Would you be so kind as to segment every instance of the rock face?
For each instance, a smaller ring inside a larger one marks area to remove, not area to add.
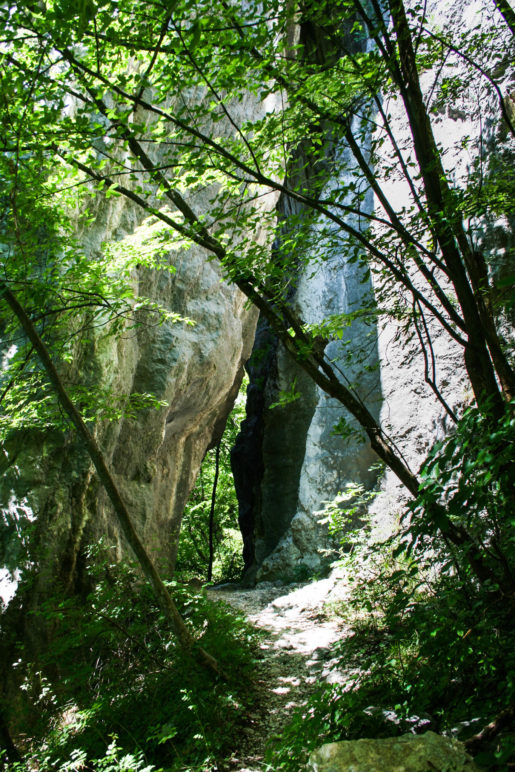
[[[248,370],[250,378],[246,418],[232,456],[233,473],[240,506],[240,524],[245,543],[245,583],[278,578],[289,581],[302,579],[321,571],[335,555],[335,543],[329,536],[323,504],[330,501],[351,481],[371,488],[377,475],[370,468],[375,458],[362,436],[344,438],[333,430],[342,419],[354,430],[358,429],[356,422],[340,404],[323,393],[277,343],[266,322],[261,320]],[[319,323],[329,315],[349,313],[369,304],[372,298],[372,286],[361,265],[346,260],[345,251],[328,242],[324,259],[285,277],[290,284],[290,302],[300,318],[306,323]],[[357,393],[367,398],[371,412],[378,414],[381,398],[378,370],[377,338],[375,329],[362,321],[353,321],[344,340],[332,340],[325,349],[327,355],[356,385]],[[322,198],[340,183],[312,157],[310,147],[301,147],[289,173],[291,185],[314,186]],[[305,23],[299,33],[303,46],[318,58],[334,55],[319,28]],[[299,220],[303,215],[303,206],[283,195],[278,202],[278,217],[284,221],[287,235],[289,216]],[[335,144],[328,138],[328,151],[338,163],[352,166],[350,152],[344,143]],[[273,407],[284,393],[294,390],[299,399],[283,406]],[[317,237],[318,247],[323,253],[326,223],[322,223]],[[364,211],[373,211],[373,197],[369,191],[363,203]],[[357,52],[368,44],[357,37],[352,44]],[[361,351],[360,357],[349,363],[348,350]],[[280,238],[275,247],[280,259]],[[352,222],[359,229],[362,224]]]
[[[300,579],[321,571],[332,559],[334,545],[328,535],[322,510],[349,483],[371,488],[378,479],[371,467],[375,459],[367,444],[334,436],[333,427],[342,419],[353,423],[344,409],[314,386],[276,343],[262,321],[249,369],[250,378],[248,416],[234,452],[233,464],[240,505],[240,520],[245,539],[246,580]],[[370,411],[375,414],[413,471],[417,471],[432,444],[444,436],[452,422],[449,414],[469,399],[462,350],[441,328],[429,327],[436,366],[435,377],[446,407],[438,400],[428,382],[423,352],[413,328],[408,336],[394,315],[381,315],[375,329],[354,321],[345,341],[332,341],[326,352],[364,398]],[[358,263],[350,263],[343,248],[340,253],[331,249],[329,259],[298,270],[291,293],[291,303],[302,319],[312,323],[329,314],[344,313],[367,305],[379,288],[364,280]],[[491,149],[501,147],[504,129],[500,128],[498,109],[486,91],[481,121],[473,111],[476,83],[434,116],[433,127],[450,179],[466,181],[470,171],[470,155],[461,151],[467,137],[488,142]],[[376,535],[386,536],[402,510],[407,493],[389,470],[380,477],[377,496],[371,508]],[[451,21],[455,30],[469,28],[477,21],[482,3],[452,0],[445,3],[428,3],[428,15],[444,28]],[[512,237],[507,222],[483,223],[478,234],[478,247],[495,257],[496,266],[506,265]],[[399,212],[409,199],[406,183],[394,173],[381,185],[389,201]],[[409,146],[411,136],[400,104],[390,103],[386,106],[401,147]],[[283,408],[270,408],[294,384],[302,399]],[[309,148],[303,148],[297,165],[313,175],[320,187],[320,175],[310,167]],[[299,215],[298,205],[282,198],[279,203],[280,216]],[[349,179],[332,178],[329,172],[323,183],[321,196]],[[363,362],[349,361],[346,352],[368,346]],[[372,214],[377,205],[369,192],[363,202],[363,209]],[[429,93],[433,87],[433,73],[424,74],[422,85]],[[334,153],[342,158],[349,152],[342,140]],[[458,58],[449,65],[455,73],[461,64]],[[381,307],[386,313],[391,307],[383,297]],[[368,42],[362,40],[353,45],[367,48]],[[368,151],[366,138],[361,149],[365,155]],[[511,93],[507,82],[503,92]]]
[[[240,521],[245,538],[246,580],[301,579],[320,571],[334,552],[323,513],[324,503],[334,498],[347,482],[353,481],[371,487],[376,473],[369,471],[374,459],[371,450],[361,437],[345,439],[332,431],[342,417],[356,429],[356,424],[337,401],[324,394],[275,342],[266,324],[261,321],[249,369],[251,382],[248,393],[248,414],[233,454],[233,468],[240,505]],[[346,264],[341,255],[334,255],[312,275],[305,274],[299,277],[294,304],[305,322],[318,322],[328,314],[353,311],[364,303],[370,291],[358,266]],[[354,322],[347,341],[332,341],[326,350],[332,360],[346,370],[349,379],[360,379],[359,393],[368,394],[372,410],[378,412],[380,405],[380,383],[373,365],[377,363],[377,347],[374,330],[359,322]],[[367,341],[369,345],[366,356],[359,364],[349,366],[346,358],[349,342],[356,350]],[[280,391],[289,391],[293,383],[300,396],[298,400],[283,407],[269,408],[279,398]],[[371,372],[364,374],[363,364],[371,368]]]
[[[237,394],[254,338],[257,313],[245,305],[246,299],[238,289],[222,281],[220,269],[200,247],[169,254],[176,272],[138,268],[132,276],[138,295],[154,299],[167,310],[192,320],[193,325],[167,322],[161,325],[148,324],[142,316],[140,325],[116,338],[98,332],[86,352],[78,353],[69,372],[63,374],[67,382],[80,382],[109,390],[115,395],[147,392],[162,403],[162,408],[142,410],[134,418],[99,424],[95,431],[145,544],[168,575],[173,568],[183,508],[207,448],[219,438]],[[105,493],[98,487],[87,457],[70,432],[61,433],[15,432],[3,449],[4,472],[0,484],[0,505],[10,516],[11,529],[0,534],[7,564],[15,565],[19,547],[16,534],[16,520],[33,520],[36,524],[30,547],[39,566],[34,603],[41,593],[50,592],[56,580],[68,587],[81,584],[83,544],[95,544],[102,536],[121,553],[124,546]],[[95,223],[80,236],[84,250],[95,260],[104,241],[119,242],[136,231],[145,215],[126,200],[117,198],[99,202]],[[199,193],[198,207],[207,206]]]
[[[139,328],[131,355],[132,368],[130,390],[137,392],[150,392],[168,405],[161,411],[147,411],[117,427],[112,447],[112,465],[121,482],[132,511],[136,512],[140,530],[154,554],[163,549],[162,557],[169,569],[173,568],[183,509],[207,448],[219,438],[238,391],[254,333],[256,314],[244,308],[245,299],[239,292],[221,282],[219,270],[199,249],[191,249],[179,256],[174,276],[147,276],[142,291],[196,322],[193,327],[177,324],[156,329]],[[100,506],[107,527],[111,512],[102,499]],[[128,356],[125,347],[122,356]]]
[[[220,272],[200,248],[194,247],[174,257],[176,274],[138,269],[132,278],[141,292],[195,322],[195,327],[180,324],[152,327],[143,325],[117,341],[98,335],[87,353],[79,355],[69,378],[102,385],[116,393],[148,392],[166,404],[160,410],[141,411],[135,419],[97,426],[97,432],[145,541],[168,569],[173,566],[182,510],[207,447],[216,440],[237,391],[253,339],[256,313],[245,309],[243,295],[220,280]],[[375,458],[366,442],[334,434],[333,427],[343,420],[356,429],[343,408],[320,391],[277,345],[265,321],[260,322],[249,369],[248,416],[233,456],[248,579],[295,579],[321,571],[335,552],[320,510],[349,483],[373,487],[378,473],[370,469]],[[70,434],[40,434],[15,433],[4,449],[5,474],[0,484],[0,502],[12,526],[3,544],[11,565],[16,563],[16,521],[37,518],[34,548],[45,567],[41,577],[59,575],[65,584],[80,581],[80,544],[106,535],[121,549],[122,544],[103,493],[98,490],[87,458]],[[416,470],[429,446],[446,428],[449,419],[424,379],[424,362],[416,339],[407,340],[396,322],[380,320],[376,328],[355,320],[343,341],[331,340],[326,351],[393,436],[410,465]],[[305,322],[317,322],[329,314],[346,313],[368,304],[376,289],[358,265],[328,246],[328,258],[285,278],[291,283],[291,303]],[[85,248],[94,258],[105,240],[121,240],[141,223],[141,212],[120,199],[109,199],[99,208],[95,224],[82,236]],[[460,352],[435,331],[433,346],[438,363],[438,383],[451,408],[467,399]],[[438,139],[449,149],[478,129],[468,115],[466,97],[434,118]],[[392,474],[385,474],[373,509],[379,530],[386,530],[401,505],[401,491]],[[343,182],[312,162],[309,147],[302,147],[289,176],[315,178],[316,193],[328,193]],[[469,23],[479,4],[458,0],[429,4],[429,13]],[[511,243],[506,223],[490,223],[482,237],[489,248],[508,249]],[[319,30],[306,24],[299,32],[302,43],[318,57],[331,54]],[[263,114],[265,108],[249,95],[233,115],[237,123]],[[287,232],[289,215],[303,216],[299,205],[282,196],[276,208]],[[445,162],[457,177],[468,174],[467,159],[460,164],[452,153],[444,153]],[[400,207],[405,191],[395,182],[384,184],[388,198]],[[291,387],[301,398],[283,407],[270,408]],[[344,142],[327,141],[335,159],[350,157]],[[485,123],[490,142],[494,144],[496,123],[489,112]],[[199,211],[208,210],[208,197],[199,192],[195,205]],[[369,191],[363,199],[363,211],[373,212],[375,203]],[[361,361],[348,361],[347,352],[363,348]],[[353,41],[358,52],[370,44],[362,38]],[[280,241],[273,246],[278,259],[282,256]],[[393,105],[392,122],[402,120]]]
[[[131,389],[137,392],[152,392],[168,405],[161,411],[149,411],[119,425],[112,453],[113,468],[119,476],[132,510],[138,512],[139,526],[155,555],[157,549],[169,550],[168,555],[162,555],[169,567],[173,567],[183,509],[207,448],[218,439],[238,391],[254,332],[256,315],[244,309],[244,297],[238,291],[221,282],[219,271],[200,249],[192,248],[178,257],[175,275],[152,275],[143,280],[142,291],[196,322],[193,327],[177,324],[156,329],[140,328],[135,343]]]
[[[451,738],[443,737],[432,732],[421,735],[408,734],[393,738],[371,740],[367,739],[326,744],[310,755],[309,768],[314,772],[428,772],[428,770],[438,770],[442,772],[473,772],[478,769],[466,752],[462,744]]]

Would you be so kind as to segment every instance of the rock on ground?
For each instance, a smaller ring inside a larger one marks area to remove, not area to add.
[[[442,772],[473,772],[478,769],[465,750],[463,745],[456,740],[438,735],[430,731],[420,735],[405,734],[399,737],[379,739],[363,739],[326,744],[310,755],[309,769],[313,772],[428,772],[433,769]]]

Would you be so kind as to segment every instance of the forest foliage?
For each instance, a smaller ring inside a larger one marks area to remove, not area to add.
[[[245,396],[249,378],[245,378],[233,409],[229,415],[223,435],[215,447],[207,451],[184,512],[178,551],[176,571],[182,582],[195,580],[204,582],[237,581],[241,578],[244,567],[242,557],[242,541],[238,526],[238,505],[231,468],[230,455],[245,415]]]
[[[513,10],[502,0],[484,3],[470,30],[440,26],[422,4],[349,0],[300,4],[203,2],[136,2],[129,0],[46,1],[1,3],[0,149],[2,274],[0,284],[3,355],[1,433],[7,449],[14,433],[62,431],[70,419],[81,437],[167,623],[160,618],[146,587],[120,566],[83,591],[87,611],[66,596],[36,610],[62,640],[62,656],[35,665],[28,687],[29,702],[48,701],[45,749],[60,756],[64,768],[125,768],[142,768],[147,761],[173,768],[202,768],[224,752],[227,735],[216,735],[224,704],[238,712],[245,698],[231,679],[252,659],[246,629],[163,579],[145,549],[94,436],[93,425],[161,406],[159,394],[115,394],[74,381],[76,363],[85,362],[98,335],[116,336],[139,324],[193,323],[134,293],[135,271],[172,271],[175,251],[199,246],[262,313],[287,351],[321,389],[344,405],[380,458],[414,497],[398,543],[389,547],[388,571],[358,587],[356,599],[370,613],[342,649],[342,659],[370,650],[369,666],[348,695],[332,691],[313,708],[317,737],[356,736],[385,722],[364,717],[370,699],[401,717],[393,732],[416,711],[430,713],[440,730],[477,712],[484,721],[513,704],[513,662],[503,642],[512,638],[515,573],[513,368],[507,335],[514,276],[488,249],[485,235],[495,222],[513,223],[514,169],[509,149],[515,135],[509,64],[513,59]],[[360,264],[375,286],[376,304],[360,313],[372,323],[385,316],[399,321],[405,335],[418,339],[426,363],[422,375],[453,427],[419,471],[411,469],[360,393],[326,354],[328,341],[343,338],[356,313],[305,324],[290,302],[292,286],[303,267],[312,270],[337,254]],[[141,226],[130,240],[90,255],[80,237],[95,221],[99,204],[124,198],[141,211]],[[458,349],[469,390],[469,408],[453,406],[438,380],[434,346],[436,330]],[[445,148],[433,131],[439,113],[466,108],[473,130]],[[460,690],[460,705],[445,702],[440,683],[427,690],[431,672],[440,667]],[[202,682],[187,654],[195,651],[219,675]],[[8,729],[16,731],[11,702],[4,700],[1,730],[12,758]],[[25,528],[27,589],[40,557],[30,553],[30,533],[38,525]],[[182,541],[182,558],[193,567],[198,530]],[[146,713],[153,726],[128,727],[124,711]],[[292,218],[278,221],[274,204],[280,196],[291,204]],[[207,507],[203,496],[190,504],[190,522]],[[509,742],[492,762],[501,764],[512,750]],[[262,110],[254,120],[244,108],[250,101]],[[61,723],[68,700],[73,707],[69,725]],[[393,184],[403,189],[402,202],[389,195]],[[153,658],[163,664],[156,672],[143,663]],[[168,624],[182,646],[169,643]],[[194,714],[194,735],[183,729]],[[297,723],[292,746],[302,746]],[[467,160],[448,167],[448,157]],[[119,664],[104,652],[117,650]]]

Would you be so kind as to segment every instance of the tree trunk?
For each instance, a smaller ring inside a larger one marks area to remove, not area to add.
[[[513,35],[515,35],[515,12],[507,0],[494,0],[495,5],[503,17],[506,23],[510,29]]]
[[[212,490],[210,511],[209,518],[209,556],[207,580],[212,582],[212,574],[215,550],[214,545],[215,510],[217,489],[219,475],[220,461],[221,438],[216,446],[215,455],[215,473]]]
[[[22,758],[12,740],[7,723],[4,717],[2,710],[0,708],[0,751],[5,752],[0,757],[0,769],[3,769],[3,761],[11,762],[13,763],[22,761]]]
[[[449,188],[426,109],[419,81],[412,39],[402,0],[390,0],[390,9],[399,51],[398,68],[392,64],[391,73],[397,79],[409,122],[416,156],[423,180],[429,215],[447,268],[462,310],[468,334],[468,340],[465,356],[465,364],[477,402],[480,407],[491,401],[494,412],[501,416],[504,408],[496,379],[495,371],[489,353],[486,333],[464,263],[469,255],[461,255],[458,244],[462,245],[466,240],[459,214],[455,210],[452,193]],[[494,344],[495,356],[499,353]]]

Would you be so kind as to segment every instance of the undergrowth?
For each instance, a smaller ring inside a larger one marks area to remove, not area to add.
[[[391,542],[374,553],[361,554],[362,569],[356,574],[355,561],[351,580],[355,583],[349,601],[339,612],[351,626],[351,633],[332,647],[337,660],[335,668],[342,677],[342,683],[323,686],[293,717],[278,743],[269,751],[267,769],[294,772],[303,769],[309,752],[324,743],[365,737],[382,738],[411,732],[420,733],[428,730],[456,735],[463,739],[477,732],[515,699],[515,651],[513,646],[515,621],[510,610],[498,605],[488,606],[472,588],[463,586],[448,566],[442,565],[438,575],[428,578],[434,567],[393,558]],[[515,735],[508,734],[475,759],[485,768],[505,770],[507,761],[515,759]]]
[[[53,639],[51,650],[36,668],[25,661],[22,651],[18,663],[27,697],[27,711],[19,713],[15,734],[26,737],[25,763],[9,765],[8,772],[28,772],[32,770],[103,770],[111,772],[149,772],[154,769],[179,770],[208,770],[227,754],[236,728],[247,710],[252,698],[249,687],[256,640],[254,631],[238,616],[222,605],[210,603],[203,594],[173,583],[169,583],[180,611],[199,644],[217,659],[230,680],[215,678],[178,647],[147,586],[131,566],[105,562],[96,565],[97,583],[91,594],[80,603],[75,599],[53,597],[39,613]]]
[[[504,421],[490,421],[473,409],[466,411],[452,435],[434,447],[422,471],[423,483],[417,498],[402,519],[400,533],[381,544],[366,544],[369,534],[366,526],[340,533],[344,566],[352,589],[347,602],[338,609],[352,631],[333,648],[340,683],[323,686],[293,718],[278,742],[268,751],[268,770],[297,772],[305,768],[308,752],[325,742],[384,737],[430,730],[451,734],[463,740],[477,733],[504,709],[515,705],[515,662],[513,601],[493,584],[476,580],[465,555],[452,546],[430,518],[431,502],[445,503],[454,523],[465,524],[492,563],[509,582],[515,571],[515,521],[513,515],[513,453],[515,420],[508,409]],[[505,770],[515,759],[515,732],[513,726],[484,746],[475,759],[486,770]],[[330,522],[343,527],[361,510],[361,489],[355,488],[353,496],[343,495],[328,508]],[[341,502],[349,499],[350,504],[342,509]]]

